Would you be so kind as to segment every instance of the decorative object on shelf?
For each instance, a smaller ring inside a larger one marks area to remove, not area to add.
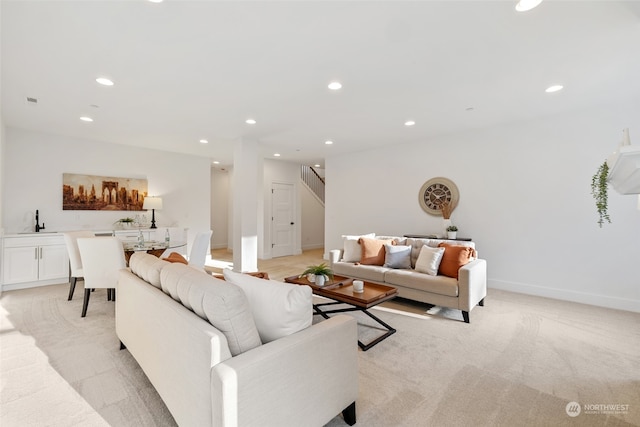
[[[333,273],[331,269],[324,262],[319,265],[308,266],[306,270],[299,276],[300,278],[309,275],[315,275],[315,284],[321,287],[325,284],[326,280],[333,278]],[[307,279],[313,283],[310,278]]]
[[[607,162],[605,160],[599,167],[596,173],[593,175],[591,185],[591,194],[593,195],[596,205],[596,207],[599,217],[598,223],[601,229],[605,221],[612,223],[608,214],[608,184],[607,180],[609,175],[609,167]]]
[[[152,209],[152,219],[150,228],[153,229],[157,228],[155,221],[155,209],[161,210],[163,207],[162,197],[153,197],[149,196],[144,198],[143,209]]]
[[[447,235],[449,239],[456,239],[458,229],[457,226],[453,225],[451,225],[447,227],[446,232],[447,230]]]
[[[449,179],[442,177],[435,177],[425,182],[420,189],[419,194],[419,203],[423,210],[429,214],[438,216],[442,214],[444,219],[450,219],[451,214],[459,202],[459,191],[455,183]]]
[[[138,211],[143,209],[143,197],[147,195],[148,179],[112,177],[63,173],[62,197],[63,205],[63,210],[109,210]]]
[[[119,225],[123,228],[131,228],[134,222],[134,219],[129,217],[125,217],[125,218],[118,219],[118,220],[113,223]]]

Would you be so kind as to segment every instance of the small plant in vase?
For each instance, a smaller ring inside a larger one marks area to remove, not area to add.
[[[127,218],[122,218],[116,221],[114,224],[118,224],[119,225],[123,228],[128,228],[132,226],[134,222],[134,219],[129,217],[125,217]]]
[[[331,269],[324,263],[321,264],[309,266],[299,277],[307,276],[308,280],[313,283],[319,286],[324,286],[326,280],[333,278],[333,273]]]
[[[449,239],[456,239],[458,229],[457,226],[453,225],[451,225],[447,227],[446,231]]]

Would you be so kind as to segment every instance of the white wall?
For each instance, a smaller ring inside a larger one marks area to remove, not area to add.
[[[325,211],[324,206],[318,198],[310,189],[307,185],[300,181],[300,190],[299,194],[301,206],[301,250],[315,249],[324,247],[324,231]]]
[[[341,247],[340,235],[373,232],[390,235],[439,232],[443,218],[427,215],[418,205],[418,191],[424,182],[433,177],[442,176],[452,179],[460,189],[460,203],[451,216],[461,235],[473,237],[481,257],[488,261],[489,286],[519,292],[636,311],[640,311],[640,276],[637,269],[640,246],[640,215],[636,196],[622,196],[611,190],[609,197],[611,224],[598,228],[595,204],[590,194],[591,176],[622,139],[622,129],[629,126],[633,145],[634,130],[640,145],[640,105],[617,105],[592,109],[541,120],[503,126],[444,137],[409,145],[400,145],[326,159],[327,180],[325,250]]]
[[[228,171],[212,168],[211,171],[211,216],[212,242],[211,247],[214,249],[227,248],[231,243],[229,239],[229,213],[230,205],[229,200],[230,194],[229,190],[230,186],[230,177]]]
[[[7,128],[5,147],[5,170],[3,214],[5,233],[33,231],[35,210],[39,209],[41,222],[45,222],[47,232],[74,229],[110,229],[116,220],[132,213],[123,211],[62,211],[62,173],[73,173],[120,177],[148,178],[148,194],[163,197],[163,209],[155,212],[157,227],[170,226],[188,227],[190,241],[197,231],[210,229],[210,163],[208,159],[194,156],[51,135],[11,128]]]

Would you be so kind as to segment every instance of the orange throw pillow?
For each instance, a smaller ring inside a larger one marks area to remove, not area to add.
[[[385,244],[395,244],[394,240],[383,240],[372,238],[365,238],[361,237],[358,241],[361,246],[361,255],[360,264],[367,265],[375,265],[382,266],[385,262]]]
[[[440,243],[438,247],[444,247],[445,249],[439,268],[438,274],[458,279],[458,270],[463,266],[473,260],[475,251],[473,248],[457,245],[453,245],[445,243]]]
[[[186,264],[188,264],[188,261],[180,254],[176,252],[171,252],[169,256],[162,259],[171,262],[176,262]]]

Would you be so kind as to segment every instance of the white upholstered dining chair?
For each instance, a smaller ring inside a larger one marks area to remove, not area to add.
[[[72,300],[77,280],[83,280],[84,275],[82,267],[82,263],[77,243],[77,238],[90,238],[95,237],[95,233],[92,231],[83,230],[79,231],[75,231],[63,233],[64,238],[69,257],[70,272],[69,279],[70,286],[69,291],[68,300]]]
[[[107,288],[108,299],[115,299],[115,290],[118,280],[120,270],[126,267],[123,244],[117,237],[95,237],[93,238],[78,238],[77,242],[82,261],[85,287],[82,317],[86,316],[89,301],[92,289],[103,288]]]
[[[204,269],[205,264],[208,250],[212,233],[212,229],[204,232],[198,232],[195,237],[191,250],[189,254],[188,262],[190,266],[200,269]]]

